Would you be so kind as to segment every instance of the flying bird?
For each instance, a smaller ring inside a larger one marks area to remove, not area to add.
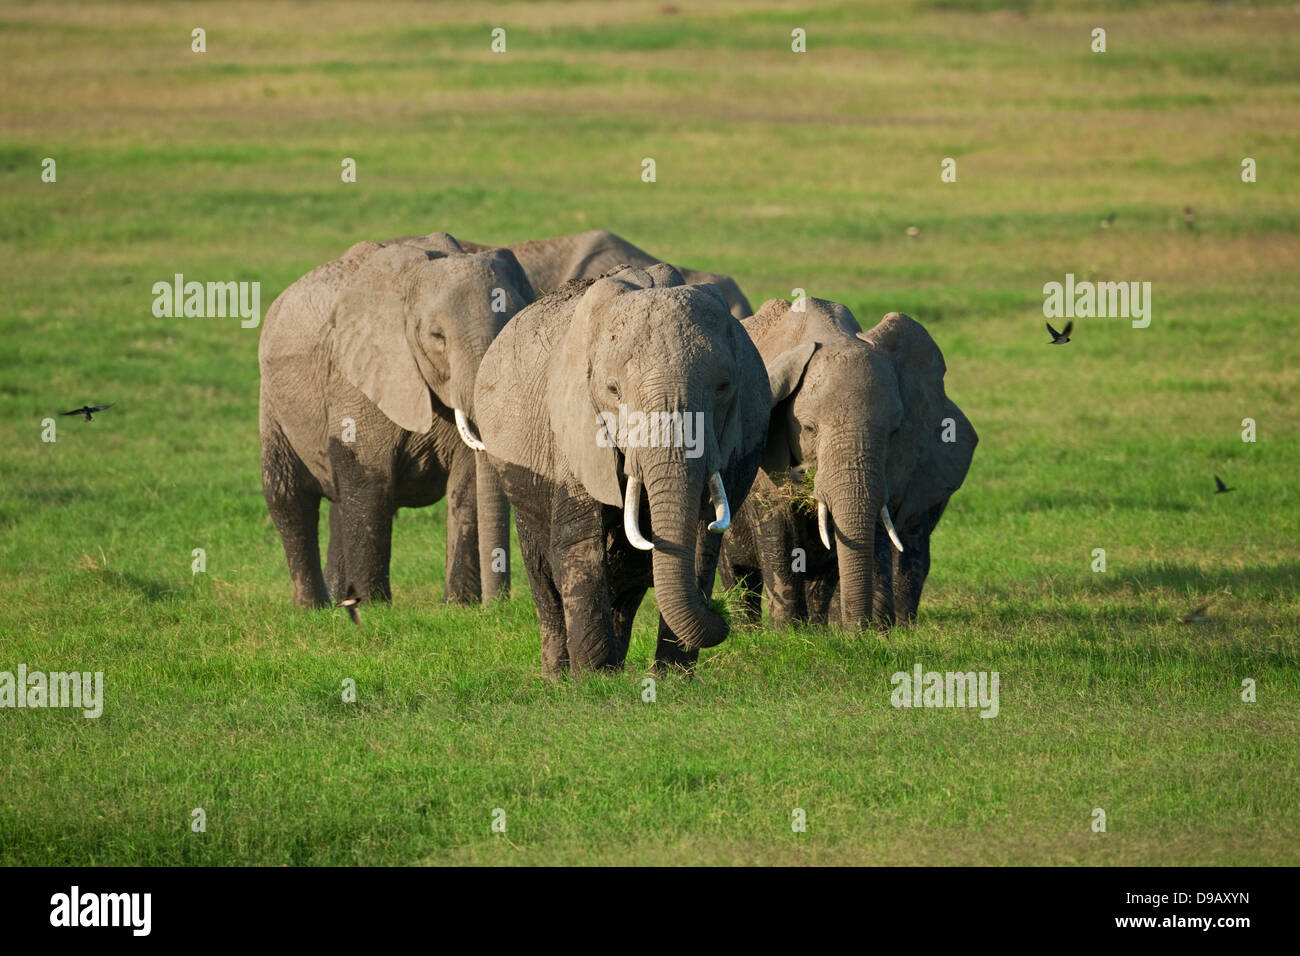
[[[79,415],[84,415],[85,421],[93,421],[92,413],[102,411],[112,407],[113,403],[95,406],[84,406],[81,408],[61,413],[60,414],[64,416]]]
[[[1217,474],[1213,477],[1215,478],[1216,488],[1215,494],[1220,494],[1235,491],[1236,489],[1227,487]]]
[[[1194,230],[1196,220],[1196,216],[1192,208],[1188,204],[1184,209],[1183,218],[1188,230],[1190,231]]]
[[[1205,613],[1210,605],[1204,604],[1183,615],[1180,619],[1182,623],[1202,623],[1208,621],[1210,617]]]
[[[358,599],[354,598],[348,598],[340,602],[339,606],[345,608],[354,624],[359,627],[360,625],[360,617],[358,607]]]
[[[1066,324],[1063,332],[1059,332],[1050,325],[1050,323],[1045,323],[1047,329],[1053,338],[1051,344],[1064,344],[1069,342],[1072,329],[1072,321]]]

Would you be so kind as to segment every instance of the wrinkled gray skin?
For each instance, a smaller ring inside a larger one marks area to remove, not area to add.
[[[532,299],[532,290],[513,255],[502,250],[467,255],[451,235],[437,234],[355,245],[342,257],[312,271],[281,293],[266,315],[259,348],[261,375],[260,420],[264,494],[285,549],[297,604],[321,607],[333,599],[390,599],[389,567],[392,519],[398,507],[423,507],[447,496],[446,600],[465,603],[508,594],[509,570],[493,554],[509,555],[509,506],[495,474],[460,437],[453,410],[463,409],[472,431],[475,376],[485,351],[509,318]],[[317,529],[321,497],[331,500],[328,562],[322,576]],[[345,441],[345,418],[355,422],[355,441]]]
[[[726,588],[740,582],[754,592],[748,616],[758,618],[757,594],[766,591],[772,623],[839,621],[846,628],[885,627],[914,620],[930,562],[929,539],[950,498],[965,479],[978,438],[968,419],[944,393],[944,358],[925,328],[908,316],[893,312],[864,334],[846,306],[810,298],[801,314],[783,300],[770,300],[744,325],[769,366],[778,357],[799,349],[803,366],[787,365],[786,377],[770,388],[775,398],[763,469],[722,550],[719,573]],[[813,497],[828,507],[832,550],[821,542],[816,512],[791,505],[789,483],[814,467]],[[904,551],[893,546],[879,514],[886,503]],[[794,571],[794,548],[804,549],[806,571]],[[946,425],[953,442],[942,441]]]
[[[573,280],[596,278],[622,265],[645,269],[662,261],[628,242],[616,234],[603,230],[592,230],[578,234],[517,243],[506,247],[515,254],[538,296],[548,293]],[[678,268],[685,284],[709,283],[717,286],[725,297],[731,314],[739,320],[752,315],[750,304],[734,280],[727,275]],[[492,247],[465,242],[467,249],[487,249]]]
[[[708,606],[721,536],[705,529],[718,517],[706,486],[712,473],[719,473],[732,507],[740,507],[757,470],[767,432],[770,403],[762,359],[715,286],[683,284],[673,267],[660,264],[645,270],[625,269],[603,279],[571,282],[520,312],[492,344],[480,367],[474,405],[489,460],[498,469],[512,505],[541,630],[543,672],[548,676],[623,665],[634,616],[647,588],[653,584],[661,614],[656,664],[691,667],[700,649],[720,643],[729,625]],[[620,402],[631,412],[701,413],[703,427],[698,458],[674,440],[667,447],[601,446],[597,413],[617,414]],[[654,551],[637,550],[625,525],[624,500],[631,478],[644,484],[633,509],[638,533],[653,543]]]

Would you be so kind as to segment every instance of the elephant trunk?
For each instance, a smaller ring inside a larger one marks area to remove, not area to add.
[[[509,596],[510,586],[509,553],[509,504],[499,477],[483,452],[485,447],[473,425],[473,398],[478,370],[492,337],[485,333],[477,336],[469,335],[452,354],[450,362],[450,400],[458,433],[463,443],[474,451],[478,557],[481,598],[484,602]]]
[[[880,457],[864,448],[838,463],[822,458],[817,477],[818,485],[824,473],[829,479],[818,497],[828,512],[828,530],[836,543],[842,627],[858,630],[874,619],[879,622],[888,617],[888,608],[872,606],[877,587],[875,543],[877,526],[888,498]]]
[[[509,519],[510,507],[499,477],[485,455],[476,454],[476,486],[479,565],[482,601],[486,602],[509,596],[511,579],[509,563],[510,545]]]
[[[646,475],[653,535],[653,577],[657,602],[664,620],[683,647],[694,649],[716,646],[726,638],[729,629],[726,621],[711,609],[698,583],[695,564],[696,546],[705,481],[704,466],[699,460],[664,459],[654,462]]]
[[[474,451],[486,450],[473,424],[473,399],[478,369],[491,339],[474,339],[462,344],[453,354],[450,361],[449,398],[448,404],[453,410],[458,435],[465,444]]]

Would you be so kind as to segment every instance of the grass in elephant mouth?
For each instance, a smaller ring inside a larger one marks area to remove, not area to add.
[[[793,508],[795,513],[810,517],[816,517],[818,504],[814,494],[816,467],[809,467],[797,475],[792,474],[788,480],[780,482],[772,482],[769,487],[752,492],[758,505],[766,516]]]

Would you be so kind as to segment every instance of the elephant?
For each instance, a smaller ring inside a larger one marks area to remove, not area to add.
[[[569,280],[595,278],[622,264],[645,269],[662,261],[628,242],[614,233],[603,230],[591,230],[577,234],[523,242],[505,246],[516,255],[537,295],[554,291]],[[714,284],[722,291],[732,315],[740,320],[752,315],[750,304],[735,281],[727,275],[679,268],[678,272],[686,284]],[[464,242],[467,249],[482,250],[494,247]]]
[[[768,364],[796,348],[803,359],[792,382],[771,386],[774,399],[762,469],[719,555],[723,587],[741,585],[747,594],[746,618],[756,622],[765,591],[772,624],[837,622],[853,630],[870,624],[880,629],[914,621],[930,565],[930,538],[951,496],[965,480],[979,438],[969,420],[944,392],[944,357],[926,329],[911,317],[893,311],[864,333],[849,309],[841,304],[809,298],[801,311],[782,299],[768,300],[744,326]]]
[[[549,677],[623,666],[635,613],[648,587],[654,585],[661,614],[655,666],[693,668],[701,648],[718,645],[727,636],[728,622],[709,606],[721,535],[730,524],[732,506],[740,507],[758,469],[768,428],[770,396],[763,360],[715,285],[687,285],[674,267],[658,263],[645,269],[623,268],[601,278],[571,281],[519,312],[488,349],[480,368],[475,395],[476,419],[489,461],[498,471],[515,513],[520,545],[539,619],[543,674]]]
[[[445,599],[462,604],[509,594],[509,506],[494,470],[479,462],[482,446],[473,429],[475,379],[482,356],[508,319],[535,296],[516,258],[505,249],[467,253],[451,235],[436,232],[427,236],[357,243],[342,257],[312,270],[285,290],[267,312],[259,346],[263,494],[284,547],[297,605],[324,606],[334,600],[390,600],[391,521],[398,507],[422,507],[448,497]],[[318,538],[320,498],[330,500],[328,557],[322,576]]]

